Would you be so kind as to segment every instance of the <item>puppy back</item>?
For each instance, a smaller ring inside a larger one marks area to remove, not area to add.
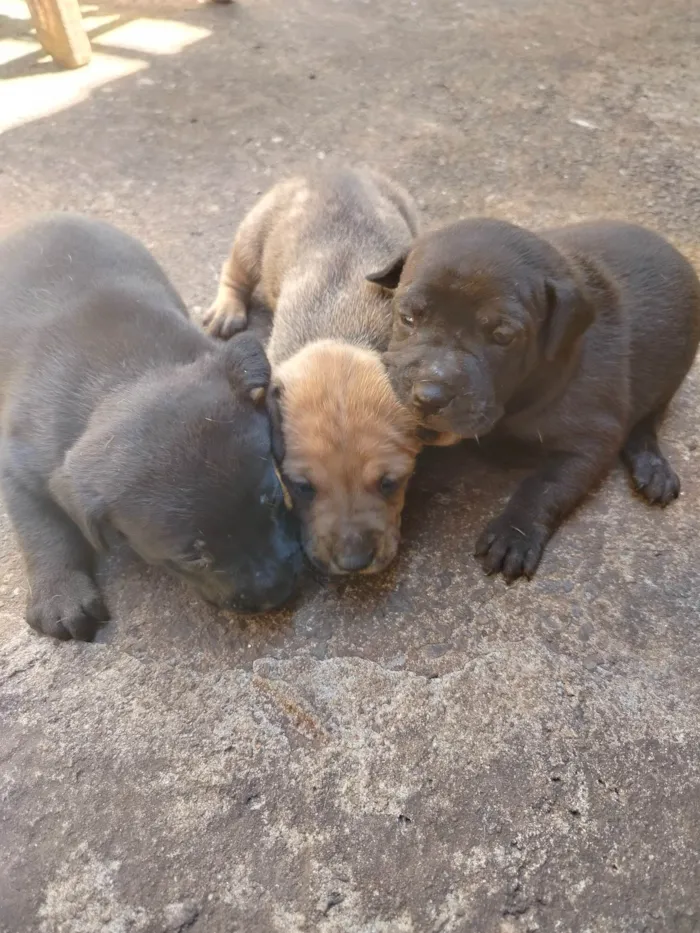
[[[313,340],[335,339],[375,349],[383,349],[388,340],[391,324],[390,297],[384,289],[365,280],[367,275],[385,266],[395,257],[408,251],[417,231],[417,216],[411,197],[394,182],[373,170],[364,168],[331,168],[282,184],[273,222],[269,226],[263,252],[261,283],[266,296],[275,309],[273,331],[268,350],[273,364],[281,363]]]
[[[623,335],[625,354],[628,358],[633,421],[666,406],[693,362],[700,339],[700,282],[692,265],[671,243],[657,233],[635,224],[610,219],[573,225],[549,231],[545,235],[565,256],[598,295],[598,314],[586,342],[588,354],[598,360],[608,357],[613,348],[612,334],[618,332]]]

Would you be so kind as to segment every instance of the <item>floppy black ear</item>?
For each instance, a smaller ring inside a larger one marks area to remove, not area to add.
[[[395,290],[398,286],[400,279],[407,257],[407,253],[395,257],[386,267],[376,272],[371,273],[366,276],[366,280],[382,287],[388,290]]]
[[[545,292],[547,304],[547,315],[545,323],[545,341],[544,352],[546,361],[553,361],[562,353],[569,351],[592,323],[595,315],[593,306],[572,277],[557,280],[549,279],[545,280]]]
[[[280,402],[282,390],[281,386],[277,384],[273,384],[267,394],[267,407],[271,426],[272,452],[275,460],[279,465],[283,462],[286,451],[283,429],[283,420]]]
[[[81,477],[83,453],[80,442],[67,454],[63,464],[54,471],[49,480],[49,489],[54,499],[78,526],[92,547],[99,551],[104,551],[107,547],[105,536],[107,521],[107,507],[97,492]]]
[[[270,365],[261,342],[253,334],[246,332],[234,337],[225,344],[222,349],[226,364],[229,379],[235,388],[241,388],[248,393],[254,402],[262,402],[270,382],[271,372]]]

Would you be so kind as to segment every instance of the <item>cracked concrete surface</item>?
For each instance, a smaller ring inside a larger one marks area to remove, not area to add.
[[[694,371],[673,408],[662,439],[684,485],[680,502],[660,513],[634,498],[618,470],[556,536],[534,582],[512,586],[484,577],[470,554],[475,535],[511,491],[525,466],[470,448],[429,452],[411,487],[401,559],[384,577],[324,587],[310,581],[294,606],[274,617],[236,619],[210,610],[178,586],[124,554],[113,554],[101,571],[114,618],[94,645],[55,644],[29,633],[21,619],[25,585],[13,540],[4,523],[0,543],[0,932],[5,933],[235,933],[456,933],[659,933],[700,931],[700,544],[698,370]],[[593,216],[621,216],[650,224],[700,261],[700,15],[694,0],[463,0],[342,0],[249,0],[228,7],[141,1],[106,8],[132,20],[146,17],[195,26],[198,40],[171,55],[108,49],[141,70],[101,84],[76,105],[10,130],[0,138],[0,226],[40,210],[71,207],[114,221],[150,244],[194,310],[207,304],[235,225],[257,196],[278,175],[325,156],[369,161],[410,187],[431,221],[484,211],[535,226]],[[0,77],[26,82],[52,70],[30,58],[0,65]]]

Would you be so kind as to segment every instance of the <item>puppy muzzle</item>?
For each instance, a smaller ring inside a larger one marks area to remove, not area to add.
[[[239,613],[252,614],[267,612],[278,608],[291,599],[296,589],[297,569],[290,567],[271,573],[261,571],[246,578],[232,581],[230,586],[210,581],[189,581],[205,600],[219,608]]]
[[[303,568],[303,561],[300,543],[295,539],[282,538],[272,549],[273,556],[241,561],[237,559],[229,565],[205,572],[189,573],[179,571],[178,575],[194,588],[208,602],[220,608],[242,613],[259,613],[273,610],[288,602],[294,594]]]
[[[503,416],[503,407],[495,405],[487,405],[465,409],[460,404],[452,404],[436,415],[421,418],[421,423],[423,427],[440,434],[453,434],[465,439],[481,437],[489,433]]]
[[[340,538],[328,548],[315,548],[309,539],[305,544],[306,555],[313,567],[327,575],[340,577],[352,574],[374,574],[383,571],[393,560],[398,550],[399,536],[398,532],[389,531],[382,534],[374,532],[360,532]]]
[[[411,388],[411,403],[422,426],[436,432],[456,434],[463,438],[476,437],[489,432],[503,415],[503,408],[495,401],[493,385],[484,367],[474,355],[459,356],[451,354],[443,360],[434,361],[417,372]]]

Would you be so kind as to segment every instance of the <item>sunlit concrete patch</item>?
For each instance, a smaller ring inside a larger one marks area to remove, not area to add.
[[[96,10],[92,13],[87,11],[92,8],[81,7],[83,27],[89,34],[95,30],[104,28],[111,23],[117,23],[120,19],[120,14],[99,14]]]
[[[148,67],[148,62],[134,55],[140,53],[150,56],[175,54],[211,35],[209,30],[180,22],[140,18],[123,23],[118,14],[101,14],[95,6],[83,8],[83,24],[89,35],[114,23],[116,27],[96,36],[90,35],[95,54],[88,68],[72,71],[52,70],[46,73],[20,75],[0,82],[0,133],[61,111],[88,98],[93,90],[116,79],[131,75]],[[12,0],[0,0],[0,15],[20,23],[20,34],[0,39],[0,65],[16,63],[25,58],[33,64],[51,62],[34,38],[26,5]],[[122,57],[114,53],[119,49],[127,53]]]
[[[89,66],[82,69],[50,72],[7,79],[0,83],[0,133],[33,121],[62,111],[88,98],[93,90],[107,83],[140,71],[148,67],[148,62],[134,58],[124,58],[96,51]],[[26,42],[27,51],[41,52],[39,45]]]
[[[27,5],[19,0],[0,0],[0,17],[3,21],[3,28],[0,34],[0,66],[7,65],[34,53],[38,47],[33,39],[30,14]]]
[[[209,30],[181,22],[139,18],[123,24],[94,40],[94,44],[133,51],[153,55],[166,55],[177,54],[189,46],[211,35]]]
[[[0,39],[0,66],[20,59],[36,51],[36,45],[28,40],[8,38],[6,39]]]
[[[0,15],[10,19],[21,20],[25,20],[29,21],[31,17],[27,5],[21,0],[0,0]]]

